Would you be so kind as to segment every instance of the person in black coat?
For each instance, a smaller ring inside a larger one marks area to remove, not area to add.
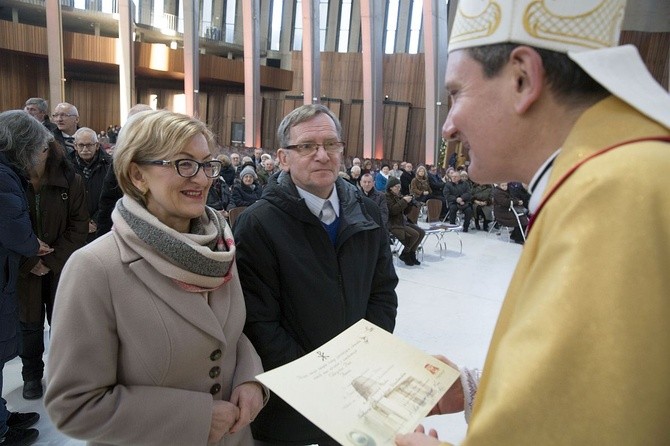
[[[86,186],[88,210],[90,218],[89,227],[89,234],[87,238],[87,243],[95,239],[98,227],[98,211],[101,194],[106,175],[112,164],[112,160],[110,156],[100,148],[96,132],[91,129],[86,127],[79,128],[74,136],[74,141],[75,151],[67,156],[74,165],[75,169],[83,179]]]
[[[448,173],[451,181],[445,184],[444,193],[448,208],[448,216],[450,224],[455,224],[458,211],[462,211],[464,215],[463,232],[468,232],[470,222],[473,215],[471,187],[468,182],[462,181],[461,176],[459,171],[454,170]]]
[[[17,356],[21,337],[18,313],[17,280],[19,276],[21,258],[45,255],[53,251],[49,246],[39,241],[33,230],[25,191],[28,185],[26,176],[28,171],[43,153],[48,141],[53,139],[52,134],[38,121],[25,112],[16,110],[0,113],[0,209],[0,263],[2,267],[0,271],[0,377],[3,372],[4,364]],[[39,420],[39,414],[33,412],[27,413],[9,412],[4,399],[0,397],[0,444],[32,444],[37,438],[39,434],[37,430],[29,427]],[[0,379],[0,396],[2,393],[2,379]]]
[[[261,199],[240,215],[233,228],[237,251],[236,259],[246,303],[247,317],[244,331],[259,353],[266,371],[294,360],[317,348],[363,318],[388,331],[393,332],[397,310],[396,287],[398,280],[394,270],[387,232],[383,227],[378,206],[339,176],[342,155],[341,126],[332,112],[322,104],[308,104],[295,109],[282,120],[278,132],[280,173],[270,177]],[[338,444],[310,421],[275,395],[252,423],[254,439],[273,444]]]
[[[402,172],[400,178],[401,189],[400,191],[403,196],[410,195],[410,185],[415,176],[413,169],[413,165],[411,163],[407,162],[404,167],[405,168],[401,167]]]
[[[261,198],[262,189],[257,180],[257,175],[254,169],[250,166],[246,166],[240,173],[240,181],[235,183],[231,189],[233,206],[237,207],[246,206],[250,206]]]

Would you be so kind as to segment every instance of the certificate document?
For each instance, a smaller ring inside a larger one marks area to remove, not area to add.
[[[366,320],[362,320],[314,351],[292,362],[257,376],[258,380],[333,438],[343,445],[393,445],[396,433],[411,433],[459,376],[459,371],[403,341]]]

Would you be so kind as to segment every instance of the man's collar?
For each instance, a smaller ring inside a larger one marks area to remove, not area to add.
[[[333,188],[329,197],[326,199],[321,198],[301,188],[296,185],[296,188],[300,197],[304,199],[306,204],[309,209],[315,216],[319,217],[325,201],[330,201],[337,216],[339,217],[340,211],[340,206],[335,184],[333,184]]]

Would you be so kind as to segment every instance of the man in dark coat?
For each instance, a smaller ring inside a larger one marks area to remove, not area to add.
[[[405,168],[401,167],[402,172],[400,177],[401,191],[400,191],[403,196],[410,195],[409,189],[411,182],[414,178],[415,174],[413,170],[413,166],[410,162],[405,163]]]
[[[394,270],[387,232],[383,227],[378,206],[338,176],[343,147],[339,121],[323,104],[309,104],[300,107],[287,115],[281,123],[278,132],[280,147],[278,156],[282,171],[279,175],[270,177],[261,199],[241,214],[234,226],[238,266],[247,308],[245,332],[260,355],[265,370],[270,370],[299,358],[320,346],[363,318],[388,331],[393,331],[397,309],[396,285],[398,280]],[[272,444],[338,444],[274,394],[251,426],[255,439]]]
[[[371,174],[367,173],[362,176],[360,182],[360,188],[364,196],[371,199],[373,201],[379,206],[383,227],[388,230],[389,226],[389,211],[386,199],[385,193],[378,191],[375,187],[375,183]]]
[[[455,224],[458,211],[462,211],[464,215],[463,232],[468,232],[470,222],[473,216],[472,197],[470,186],[468,182],[462,181],[461,176],[459,171],[454,170],[450,172],[449,176],[451,181],[445,184],[444,193],[448,208],[448,216],[450,224]]]
[[[42,98],[33,97],[26,100],[23,110],[27,112],[43,124],[49,131],[53,133],[57,128],[57,127],[54,123],[50,121],[49,116],[48,102]]]
[[[90,215],[89,230],[89,234],[87,238],[87,243],[95,239],[98,226],[98,210],[101,192],[106,175],[112,164],[112,158],[107,153],[100,149],[96,132],[89,128],[83,127],[78,129],[74,136],[75,140],[75,152],[68,155],[76,170],[83,179],[86,187],[89,217]]]
[[[66,149],[66,153],[69,154],[74,151],[74,135],[79,127],[79,114],[77,109],[74,105],[64,102],[56,105],[52,115],[53,121],[57,128],[53,130],[54,138]]]

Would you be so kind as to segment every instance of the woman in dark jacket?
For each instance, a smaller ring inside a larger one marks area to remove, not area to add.
[[[261,186],[257,182],[257,175],[254,169],[250,166],[246,166],[240,173],[240,182],[233,185],[232,190],[232,202],[235,207],[250,206],[260,199],[262,190]]]
[[[0,376],[3,372],[4,364],[16,356],[18,352],[20,334],[18,316],[16,287],[21,256],[27,257],[47,254],[51,250],[48,246],[40,242],[32,229],[25,192],[27,186],[26,173],[45,149],[49,140],[53,140],[53,136],[41,123],[24,111],[8,111],[0,114],[0,210],[0,290]],[[5,400],[0,397],[0,443],[15,444],[31,444],[39,435],[36,429],[27,429],[39,419],[38,413],[10,413],[7,409]],[[2,381],[0,377],[0,395],[2,394]]]
[[[18,285],[19,304],[23,343],[20,353],[23,364],[22,376],[24,381],[23,394],[24,399],[36,399],[41,397],[43,393],[42,381],[44,366],[42,357],[44,352],[43,329],[45,315],[50,323],[56,290],[61,271],[66,261],[73,252],[85,244],[89,228],[89,218],[85,184],[72,165],[65,157],[64,149],[58,143],[50,142],[46,151],[40,155],[38,162],[29,172],[30,177],[27,194],[33,230],[43,241],[53,248],[53,252],[42,257],[32,256],[23,259]]]
[[[514,228],[510,236],[513,241],[520,244],[524,244],[524,239],[522,231],[525,231],[528,221],[526,215],[522,213],[520,208],[517,212],[514,207],[518,205],[518,201],[512,197],[508,190],[507,183],[501,183],[493,188],[492,196],[493,202],[493,212],[496,222],[503,226]],[[521,214],[518,222],[514,212]]]

